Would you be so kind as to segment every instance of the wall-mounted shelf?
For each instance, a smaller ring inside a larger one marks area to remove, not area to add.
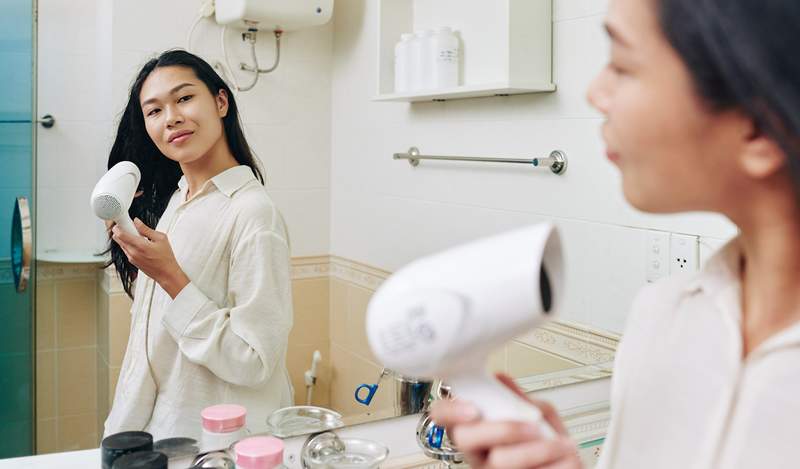
[[[459,0],[379,0],[378,89],[373,101],[405,102],[444,101],[454,99],[550,92],[556,89],[552,79],[552,0],[497,0],[474,2]],[[455,88],[398,93],[394,93],[394,48],[402,33],[425,29],[433,29],[442,26],[451,26],[461,39],[461,86]]]
[[[473,85],[437,90],[422,91],[411,93],[400,93],[379,95],[373,98],[374,101],[401,102],[418,102],[445,101],[455,99],[496,96],[504,96],[555,91],[556,87],[551,83],[533,83],[527,84],[506,82],[481,85]]]

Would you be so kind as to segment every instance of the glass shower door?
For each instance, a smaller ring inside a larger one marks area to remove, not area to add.
[[[34,138],[36,120],[34,116],[34,0],[0,0],[0,458],[33,454],[34,416],[34,334],[31,258],[33,252],[32,217]]]

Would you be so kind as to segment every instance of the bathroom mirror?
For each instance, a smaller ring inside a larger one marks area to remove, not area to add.
[[[637,290],[650,280],[670,274],[670,246],[688,242],[691,265],[699,264],[736,232],[728,221],[706,214],[658,217],[637,213],[624,202],[616,169],[606,161],[599,131],[604,119],[584,101],[586,86],[609,57],[602,25],[607,2],[553,0],[553,78],[557,92],[416,103],[376,102],[379,35],[384,28],[397,28],[379,13],[391,0],[339,0],[330,24],[284,33],[279,68],[261,76],[254,89],[236,93],[246,137],[264,166],[269,194],[285,218],[291,238],[294,324],[287,349],[287,366],[294,389],[294,403],[329,407],[350,424],[398,415],[398,394],[410,384],[383,372],[367,345],[363,317],[372,294],[390,274],[414,259],[472,239],[537,222],[555,221],[563,239],[567,268],[567,296],[558,317],[538,330],[526,331],[492,355],[491,369],[512,375],[529,391],[608,376],[629,306]],[[27,196],[32,205],[36,257],[27,292],[15,292],[8,261],[3,268],[3,310],[19,323],[15,337],[34,336],[36,341],[2,353],[17,390],[5,392],[24,397],[9,407],[7,421],[17,423],[0,457],[97,447],[111,406],[130,329],[130,304],[112,270],[100,270],[96,255],[104,243],[103,225],[88,209],[89,194],[102,173],[130,83],[143,63],[161,50],[188,46],[229,79],[233,73],[240,82],[248,77],[237,64],[251,60],[249,45],[233,27],[225,31],[211,20],[198,17],[201,0],[166,2],[154,0],[4,0],[0,9],[0,60],[4,83],[16,84],[0,102],[0,165],[12,165],[0,172],[2,234],[9,232],[12,198]],[[486,46],[472,16],[455,14],[457,0],[415,0],[414,29],[450,26],[463,33],[463,74],[481,74],[482,64],[470,61],[472,51]],[[539,157],[560,149],[569,156],[569,170],[560,176],[531,167],[460,162],[424,162],[415,168],[391,156],[414,146],[432,155]],[[270,64],[276,59],[272,34],[261,32],[255,45],[259,63]],[[500,21],[500,8],[493,0],[483,5],[482,25]],[[309,390],[304,377],[317,350],[320,354],[316,382]],[[356,391],[361,385],[361,400],[378,383],[369,406],[357,402]],[[47,113],[56,121],[36,122]]]

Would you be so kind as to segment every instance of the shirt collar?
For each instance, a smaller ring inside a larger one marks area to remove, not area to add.
[[[740,283],[741,263],[741,246],[738,237],[731,240],[710,257],[699,273],[692,278],[686,285],[686,292],[691,293],[701,290],[707,293],[712,294],[733,285],[737,285]]]
[[[217,189],[228,197],[230,197],[238,190],[255,178],[254,174],[250,167],[244,165],[240,165],[228,169],[211,178],[210,181]],[[185,176],[182,176],[178,183],[178,186],[181,192],[185,192],[188,186],[188,183]]]

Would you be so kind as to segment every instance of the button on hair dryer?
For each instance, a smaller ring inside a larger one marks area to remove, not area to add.
[[[555,314],[563,296],[563,264],[560,240],[553,224],[540,224],[468,243],[411,263],[387,279],[375,293],[368,306],[366,327],[369,343],[374,353],[384,366],[402,374],[419,378],[440,379],[447,383],[456,397],[472,402],[487,420],[537,421],[545,438],[556,434],[544,420],[538,408],[521,398],[497,380],[486,368],[490,353],[511,339],[541,324]]]
[[[114,221],[120,228],[129,233],[138,236],[140,236],[130,217],[128,212],[141,178],[140,170],[135,164],[129,161],[122,161],[113,166],[98,182],[91,195],[91,207],[96,216],[104,220]]]

